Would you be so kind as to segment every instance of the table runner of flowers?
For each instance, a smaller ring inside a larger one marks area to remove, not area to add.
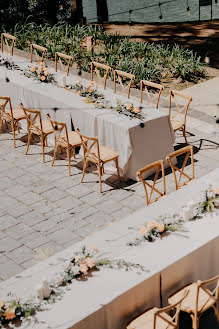
[[[53,281],[49,282],[46,281],[46,285],[38,290],[38,295],[23,303],[19,298],[15,298],[11,295],[11,299],[6,301],[0,300],[0,327],[10,324],[10,328],[15,324],[15,320],[23,321],[26,318],[31,318],[34,322],[34,315],[40,311],[45,311],[48,304],[55,303],[57,299],[60,300],[64,294],[67,288],[72,282],[74,280],[78,280],[86,278],[88,279],[88,273],[94,271],[99,271],[103,267],[107,267],[111,269],[124,269],[127,271],[132,270],[136,270],[138,275],[142,272],[150,272],[138,263],[127,262],[123,259],[112,259],[98,257],[97,255],[99,251],[97,247],[93,246],[90,251],[85,247],[82,248],[81,252],[76,252],[74,256],[69,261],[65,263],[65,267],[63,271],[57,275]]]
[[[185,220],[181,214],[175,213],[170,213],[162,217],[158,217],[156,220],[152,220],[147,222],[141,227],[140,231],[141,237],[137,238],[133,241],[127,243],[128,246],[136,246],[140,244],[145,241],[153,242],[157,237],[161,237],[166,232],[170,232],[181,231],[186,232],[183,226]],[[203,214],[213,212],[215,208],[219,207],[219,187],[214,189],[210,186],[204,193],[204,200],[194,204],[194,211],[191,216],[189,220],[196,220],[201,219]]]

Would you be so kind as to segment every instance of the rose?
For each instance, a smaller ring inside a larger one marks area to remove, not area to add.
[[[89,93],[92,93],[94,91],[93,88],[90,88],[89,91]]]
[[[136,114],[140,113],[140,108],[138,107],[134,107],[133,110]]]
[[[212,189],[212,191],[215,195],[219,195],[219,187],[215,187],[217,188]]]
[[[132,108],[132,104],[126,104],[126,108],[127,110],[131,110]]]
[[[84,257],[81,255],[77,255],[75,258],[75,263],[76,263]]]
[[[80,266],[80,272],[83,272],[81,273],[86,274],[88,272],[88,268],[86,264],[81,263]]]
[[[157,223],[157,228],[161,234],[163,231],[164,233],[165,227],[163,223],[159,223],[158,225]]]
[[[87,266],[90,268],[93,268],[95,266],[95,262],[92,258],[88,257],[86,259]]]
[[[148,233],[147,229],[144,225],[140,230],[140,233],[144,236]]]
[[[4,314],[6,320],[10,320],[16,317],[15,312],[15,310],[10,308],[6,310]]]
[[[45,69],[44,74],[46,77],[49,73],[49,71],[47,70],[46,71]]]
[[[154,221],[150,221],[147,223],[147,227],[150,229],[148,230],[151,230],[157,226],[157,223]]]
[[[35,72],[36,70],[36,66],[35,68],[34,66],[30,68],[30,72]]]
[[[41,77],[42,82],[43,80],[44,82],[46,78],[43,74]]]

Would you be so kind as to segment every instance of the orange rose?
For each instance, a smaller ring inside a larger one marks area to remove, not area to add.
[[[133,110],[136,114],[140,113],[140,108],[138,107],[134,107]]]
[[[80,265],[79,269],[80,267],[80,272],[84,273],[85,275],[88,271],[88,268],[86,264],[80,264]]]
[[[40,62],[39,63],[40,66],[44,66],[44,62],[42,61]]]
[[[38,68],[38,72],[39,74],[43,71],[42,70],[41,68]]]
[[[147,233],[148,232],[146,227],[144,226],[140,229],[140,232],[144,237]]]
[[[77,255],[75,258],[75,263],[76,263],[83,258],[82,255]]]
[[[92,93],[93,92],[93,88],[90,88],[89,91],[89,93]]]
[[[132,104],[126,104],[126,108],[127,110],[131,110],[132,108]]]
[[[2,308],[5,304],[3,300],[0,300],[0,308]]]
[[[14,309],[10,309],[10,308],[6,310],[4,314],[6,320],[10,320],[16,317],[15,312],[15,310]]]
[[[147,224],[148,229],[151,230],[157,226],[157,223],[154,221],[149,221]]]
[[[158,229],[160,233],[164,232],[165,227],[163,223],[159,223],[157,226],[157,230]]]
[[[49,75],[51,73],[47,70],[45,70],[44,73],[45,76]]]
[[[30,70],[30,72],[35,72],[36,71],[36,67],[31,67]]]
[[[212,191],[215,195],[219,195],[219,187],[214,188],[216,189],[212,189]]]
[[[95,262],[92,258],[88,257],[86,259],[87,266],[90,268],[93,268],[95,266]]]
[[[41,77],[42,82],[43,80],[44,82],[46,78],[43,74]]]

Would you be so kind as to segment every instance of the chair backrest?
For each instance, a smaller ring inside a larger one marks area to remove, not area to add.
[[[130,96],[130,89],[133,82],[135,78],[136,77],[132,74],[128,73],[118,70],[114,70],[114,93],[116,93],[116,81],[118,80],[120,84],[121,88],[121,94],[125,93],[126,91],[127,89],[128,91],[128,99]],[[126,86],[122,79],[123,78],[130,79],[130,81]]]
[[[36,44],[31,44],[30,48],[31,50],[31,64],[33,60],[33,53],[34,53],[37,59],[37,63],[43,62],[47,51],[47,48]],[[41,54],[41,56],[39,56],[39,51]]]
[[[166,157],[166,159],[169,163],[173,172],[175,181],[176,189],[178,189],[185,185],[192,180],[196,179],[195,178],[194,171],[194,163],[193,150],[193,146],[189,145],[170,154]],[[183,167],[179,168],[173,163],[173,159],[181,155],[185,155],[185,157],[183,161],[182,166]],[[192,172],[192,176],[190,176],[186,173],[184,172],[189,156],[191,156]],[[186,181],[181,183],[181,180],[183,177],[188,179]],[[179,176],[177,180],[177,177],[176,172],[179,172]]]
[[[67,77],[69,73],[69,70],[70,66],[73,61],[73,57],[62,53],[56,52],[55,55],[55,71],[57,72],[58,61],[60,63],[61,69],[63,74],[67,73]],[[64,64],[63,62],[64,60]]]
[[[93,62],[95,61],[91,62],[91,81],[95,80],[94,79],[94,73],[96,73],[98,80],[97,84],[101,85],[102,86],[103,84],[103,88],[106,89],[106,84],[109,74],[110,70],[111,72],[111,67],[107,65],[101,63]],[[102,77],[101,74],[103,71],[104,73],[104,75]]]
[[[48,113],[46,116],[47,118],[50,122],[53,129],[54,137],[56,141],[61,140],[65,142],[67,141],[68,146],[69,144],[68,132],[66,123],[56,121],[51,119],[50,115]],[[62,135],[61,137],[61,132],[65,131],[65,135]],[[66,137],[66,141],[65,139]]]
[[[22,103],[19,103],[20,107],[24,112],[25,116],[27,120],[28,129],[31,130],[36,131],[40,134],[44,133],[43,132],[42,121],[41,112],[39,110],[35,110],[29,109],[24,107]],[[40,126],[35,126],[37,119],[39,120],[40,124]]]
[[[11,35],[6,33],[2,33],[1,36],[1,50],[3,54],[4,48],[4,42],[5,42],[7,49],[7,51],[12,57],[13,55],[14,48],[17,38]],[[11,41],[11,45],[9,45],[9,40]]]
[[[206,305],[207,306],[209,301],[215,301],[215,303],[217,302],[219,295],[219,275],[216,276],[208,280],[202,281],[198,281],[197,284],[197,290],[196,301],[195,310],[200,313],[206,309]],[[214,283],[216,283],[216,285],[213,291],[210,291],[210,290],[206,288],[206,286]],[[201,290],[204,290],[205,294],[205,300],[199,300],[203,298],[203,297],[199,296],[201,295]],[[199,302],[201,305],[201,307],[199,307]],[[208,297],[206,295],[207,293]]]
[[[142,104],[143,98],[143,91],[145,90],[147,96],[148,104],[151,104],[153,108],[155,105],[157,110],[158,108],[161,92],[164,90],[164,86],[159,84],[154,83],[149,81],[143,80],[141,80],[140,83],[140,100]],[[155,94],[150,94],[147,87],[151,88],[152,89],[157,91],[158,90],[159,92]],[[156,104],[153,103],[156,101]]]
[[[154,313],[153,329],[160,329],[158,328],[160,327],[157,328],[156,325],[159,320],[159,318],[163,320],[163,322],[166,322],[166,328],[163,324],[162,328],[165,329],[169,329],[178,328],[179,315],[181,307],[181,304],[188,294],[188,290],[185,290],[185,291],[181,299],[175,303],[163,308],[156,310]],[[175,314],[172,317],[168,316],[166,317],[162,314],[165,313],[175,309],[177,309],[176,310]]]
[[[171,90],[169,94],[169,115],[172,120],[176,120],[183,124],[185,127],[186,122],[186,118],[188,109],[190,104],[192,100],[192,96],[188,96],[180,92],[173,90]],[[176,109],[175,113],[171,116],[172,106],[172,99],[175,104],[175,109]],[[182,103],[184,100],[184,104],[182,105],[179,104],[179,99]]]
[[[166,194],[165,174],[164,165],[164,161],[162,160],[160,160],[146,166],[138,171],[137,174],[141,181],[142,181],[145,191],[146,198],[146,202],[147,206],[152,203],[156,201],[160,198]],[[153,185],[149,184],[144,178],[144,174],[153,169],[155,168],[157,169],[154,178]],[[163,185],[163,192],[159,191],[156,187],[155,189],[156,182],[158,178],[160,172],[162,173]],[[159,195],[156,198],[152,199],[153,192],[155,192]],[[151,188],[150,189],[150,193],[148,193],[147,187]]]
[[[100,157],[99,142],[97,137],[92,137],[82,134],[78,128],[77,127],[75,131],[79,134],[83,145],[85,157],[86,158],[91,161],[95,163],[100,164]],[[96,157],[96,153],[92,152],[92,149],[95,147],[97,151],[97,155]],[[88,147],[88,143],[90,142],[90,144]]]

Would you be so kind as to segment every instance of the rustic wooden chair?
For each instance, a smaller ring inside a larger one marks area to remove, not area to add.
[[[141,80],[140,83],[140,100],[142,105],[143,99],[143,91],[145,90],[147,96],[148,104],[152,105],[152,107],[156,106],[156,110],[157,109],[158,109],[159,102],[161,94],[164,89],[164,86],[159,84],[144,80]],[[153,89],[153,90],[157,90],[160,91],[156,94],[150,94],[147,87],[149,87]],[[154,103],[156,100],[156,105]]]
[[[166,159],[169,163],[171,167],[172,171],[174,175],[176,190],[187,184],[191,181],[195,179],[194,168],[194,167],[193,147],[194,146],[187,146],[185,147],[174,152],[173,152],[166,157]],[[174,159],[178,156],[179,156],[183,155],[184,153],[185,157],[181,168],[179,168],[173,163],[173,159]],[[191,156],[192,170],[192,177],[191,177],[186,173],[184,172],[189,156]],[[187,178],[188,179],[184,182],[180,183],[183,176]],[[178,179],[177,178],[176,172],[178,172],[180,173]]]
[[[43,163],[45,163],[45,151],[44,153],[45,146],[49,146],[47,144],[47,136],[53,133],[53,128],[49,120],[42,120],[41,113],[39,110],[33,110],[25,108],[24,108],[23,104],[20,104],[21,110],[22,108],[24,112],[27,120],[28,135],[28,139],[26,153],[27,156],[30,144],[31,139],[33,134],[39,136],[41,141],[43,158]]]
[[[137,174],[141,181],[144,187],[146,198],[146,202],[147,206],[152,203],[156,201],[165,195],[166,195],[165,173],[164,166],[164,162],[163,160],[159,160],[146,166],[138,171]],[[145,181],[143,177],[145,173],[155,168],[157,169],[154,178],[153,185],[150,184],[146,181]],[[160,172],[162,173],[163,185],[163,192],[159,191],[155,186]],[[153,192],[155,192],[158,194],[159,194],[156,198],[152,199]],[[147,187],[148,187],[152,190],[150,190],[150,195],[148,192]]]
[[[73,61],[73,57],[62,53],[56,52],[55,55],[55,70],[57,73],[58,62],[59,62],[61,67],[62,73],[67,75],[68,77],[69,73],[70,66]],[[65,65],[63,63],[63,59],[65,62],[65,64],[67,63],[67,65]]]
[[[186,144],[188,144],[186,136],[186,122],[187,112],[190,104],[193,98],[182,93],[177,91],[171,90],[169,96],[169,115],[174,132],[179,131],[177,130],[182,130],[185,140]],[[172,116],[171,114],[172,104],[172,100],[174,101],[176,109],[176,111]],[[179,105],[177,99],[181,99],[181,102],[183,99],[186,103],[183,105]]]
[[[191,315],[192,321],[192,325],[193,329],[197,329],[199,326],[199,320],[201,316],[204,312],[210,308],[213,308],[215,314],[219,324],[218,302],[219,294],[219,275],[215,276],[215,277],[205,281],[199,281],[191,284],[187,286],[169,298],[168,301],[170,304],[174,304],[178,300],[179,300],[186,290],[188,291],[188,294],[184,300],[182,301],[181,308],[182,311],[187,313]],[[216,282],[216,286],[213,291],[209,290],[206,286]]]
[[[76,131],[80,137],[83,144],[84,150],[84,159],[83,172],[81,180],[82,183],[85,173],[85,171],[90,161],[98,167],[100,188],[100,193],[102,193],[102,183],[101,179],[102,175],[104,172],[104,167],[105,163],[112,161],[114,161],[117,169],[118,178],[120,179],[119,168],[118,163],[119,153],[105,146],[101,146],[100,147],[99,142],[97,137],[90,137],[83,134],[78,130],[80,129],[76,129]],[[91,142],[89,148],[85,142],[85,141]]]
[[[181,308],[182,303],[183,301],[186,297],[188,293],[188,291],[186,291],[181,299],[176,301],[175,304],[170,305],[166,307],[160,309],[156,307],[147,311],[137,318],[130,323],[126,328],[129,329],[178,329],[179,321],[179,315]],[[175,309],[177,309],[176,310],[175,314],[171,317],[167,312],[169,312]]]
[[[10,123],[12,128],[14,143],[14,149],[16,146],[15,134],[16,126],[19,133],[20,132],[19,127],[19,121],[22,120],[26,120],[26,116],[23,110],[21,109],[13,109],[12,106],[10,97],[0,97],[0,134],[2,131],[3,122],[5,121],[5,123],[8,129],[7,123]],[[6,106],[9,105],[9,110],[6,110]]]
[[[3,54],[4,50],[4,42],[6,45],[8,54],[12,56],[13,56],[14,48],[17,38],[7,33],[2,33],[1,36],[1,50]],[[11,41],[11,45],[9,45],[9,40]]]
[[[81,146],[83,146],[83,142],[82,142],[80,137],[77,132],[73,131],[72,130],[69,134],[68,132],[66,123],[59,122],[52,120],[48,113],[47,117],[51,124],[53,128],[55,144],[54,155],[52,163],[52,167],[53,166],[56,158],[57,151],[60,146],[61,149],[66,149],[67,153],[68,160],[69,176],[71,175],[71,165],[70,163],[72,150],[75,159],[75,148]],[[84,141],[85,145],[87,145],[87,141],[85,138]]]
[[[116,95],[116,81],[118,80],[120,84],[121,88],[121,94],[125,93],[126,91],[127,89],[128,91],[128,99],[130,96],[130,92],[131,86],[135,78],[136,77],[132,74],[128,73],[118,70],[114,70],[114,92]],[[130,81],[126,86],[123,82],[122,78],[130,79]]]
[[[37,60],[37,64],[44,62],[45,56],[46,56],[47,48],[36,44],[31,44],[30,48],[31,50],[31,64],[33,61],[33,52],[35,55]],[[42,53],[40,57],[38,52]]]
[[[101,87],[103,84],[103,88],[106,89],[106,83],[109,76],[109,73],[111,69],[111,67],[107,65],[101,63],[93,62],[95,61],[91,62],[91,81],[95,80],[94,79],[94,73],[96,73],[98,80],[97,85],[98,83]],[[102,76],[101,78],[100,72],[101,70],[105,71],[103,78]]]

